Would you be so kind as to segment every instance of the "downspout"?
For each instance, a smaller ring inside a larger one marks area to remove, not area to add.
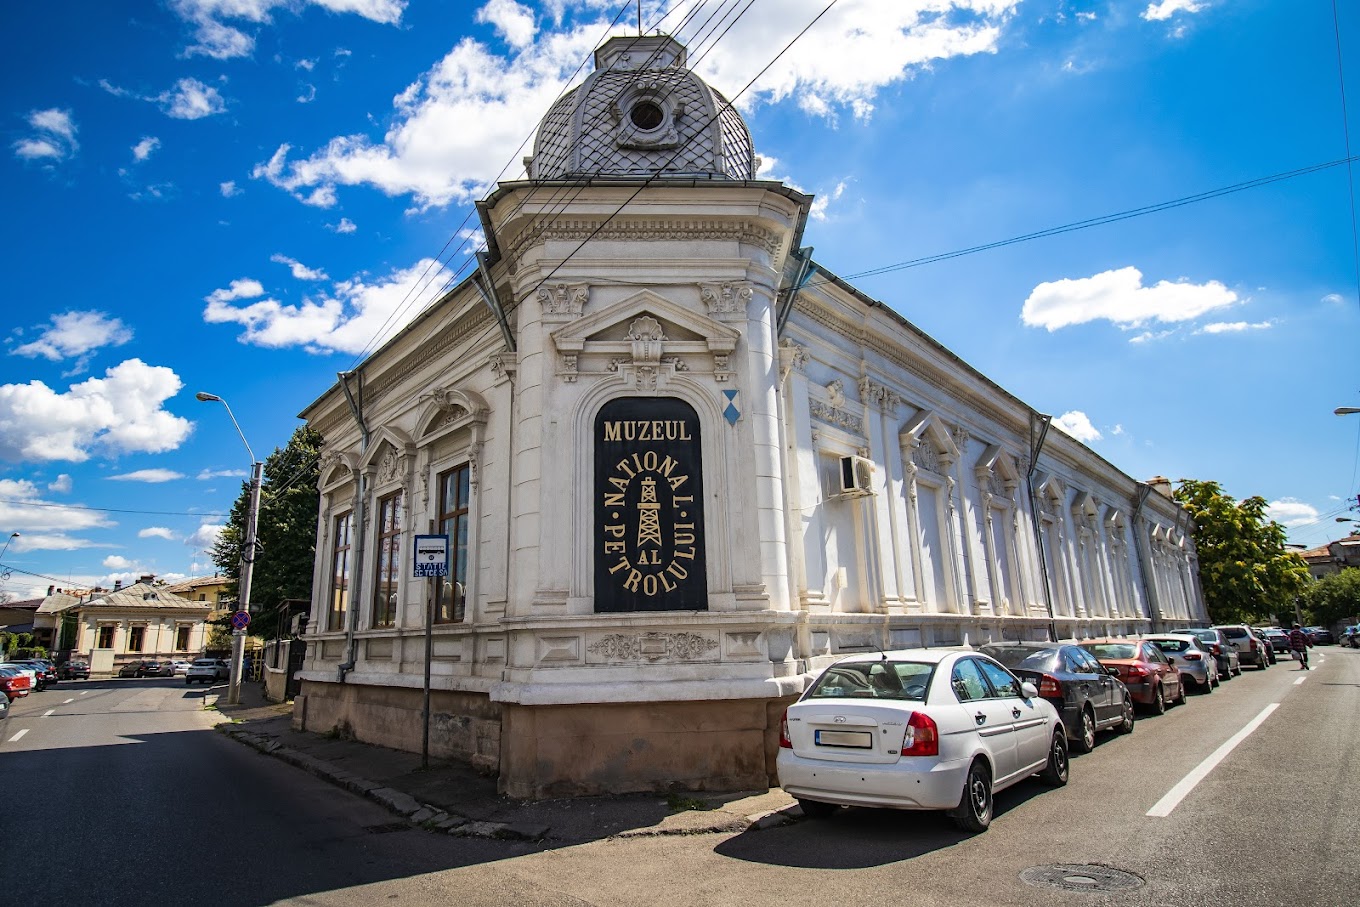
[[[358,491],[355,507],[355,531],[354,554],[355,558],[349,618],[346,630],[346,642],[347,660],[338,666],[337,682],[344,683],[347,673],[353,670],[357,662],[357,640],[356,635],[360,605],[357,595],[362,589],[362,577],[365,560],[364,553],[365,544],[364,515],[368,490],[365,474],[362,467],[359,471],[357,487]],[[361,372],[352,371],[338,373],[339,381],[352,415],[360,431],[360,462],[366,452],[370,438],[370,433],[364,422],[362,410],[363,381]],[[350,389],[349,380],[352,376],[357,379],[357,397]]]
[[[1148,571],[1155,568],[1148,548],[1145,541],[1145,536],[1140,521],[1142,508],[1152,490],[1152,485],[1137,481],[1134,500],[1133,519],[1134,539],[1139,554],[1140,578],[1150,617],[1154,621],[1153,630],[1160,631],[1163,620],[1159,603],[1155,601],[1148,584]]]
[[[1030,455],[1026,478],[1032,528],[1035,542],[1038,553],[1042,584],[1049,621],[1050,640],[1056,642],[1058,637],[1046,552],[1042,537],[1033,479],[1037,466],[1037,461],[1053,418],[1049,415],[1042,414],[1030,410]],[[1036,438],[1036,420],[1038,424]]]

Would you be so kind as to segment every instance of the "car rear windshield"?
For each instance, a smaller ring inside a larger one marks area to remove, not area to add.
[[[836,664],[826,670],[807,694],[806,699],[831,698],[869,698],[920,701],[924,701],[935,665],[909,662],[874,661]]]
[[[204,667],[215,667],[216,663],[214,660],[208,659],[199,659],[192,662],[193,666]]]
[[[1242,638],[1249,635],[1249,631],[1241,627],[1227,627],[1222,629],[1225,635],[1230,638]]]
[[[1177,653],[1185,651],[1192,645],[1186,640],[1161,639],[1154,639],[1149,641],[1159,649],[1164,652],[1173,653]]]
[[[1119,643],[1083,644],[1084,649],[1099,659],[1131,659],[1136,657],[1136,647],[1131,644]]]
[[[990,645],[982,647],[981,651],[1010,668],[1040,671],[1052,670],[1058,651],[1052,648],[1043,648],[1037,649],[1013,646],[998,646]]]

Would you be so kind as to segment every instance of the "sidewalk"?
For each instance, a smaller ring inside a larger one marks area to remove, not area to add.
[[[560,846],[611,837],[740,832],[790,823],[802,814],[791,797],[778,788],[763,792],[643,794],[533,801],[520,801],[497,794],[495,778],[479,773],[467,763],[432,759],[429,770],[421,771],[421,755],[292,729],[292,704],[273,704],[264,699],[261,683],[251,681],[242,685],[240,705],[226,704],[226,687],[215,687],[205,695],[205,708],[214,709],[222,716],[217,729],[236,740],[380,804],[407,822],[452,835],[540,841]]]

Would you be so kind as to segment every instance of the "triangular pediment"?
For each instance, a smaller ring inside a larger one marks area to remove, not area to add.
[[[556,347],[562,352],[581,352],[588,344],[608,344],[627,343],[636,339],[639,330],[660,331],[667,343],[702,344],[711,352],[731,352],[740,338],[740,332],[707,316],[649,290],[645,290],[613,305],[577,319],[553,332],[551,336]]]

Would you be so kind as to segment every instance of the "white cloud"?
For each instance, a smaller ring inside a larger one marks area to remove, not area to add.
[[[140,571],[141,567],[134,561],[119,555],[109,555],[102,560],[101,565],[111,570],[124,571]]]
[[[1179,12],[1190,14],[1200,12],[1205,8],[1203,4],[1194,0],[1161,0],[1161,2],[1151,3],[1140,15],[1145,21],[1166,21]]]
[[[0,384],[0,460],[14,461],[87,460],[95,447],[113,453],[142,452],[155,453],[175,449],[188,437],[193,424],[162,409],[163,403],[184,386],[173,370],[131,359],[106,370],[104,378],[90,378],[59,394],[37,379],[26,384]]]
[[[1085,443],[1101,440],[1102,435],[1092,424],[1086,414],[1080,411],[1069,411],[1053,420],[1053,425],[1072,437]]]
[[[1267,516],[1287,528],[1291,528],[1311,523],[1316,522],[1320,515],[1316,507],[1288,497],[1268,503],[1266,511]]]
[[[88,539],[72,537],[60,532],[56,533],[35,533],[25,534],[15,539],[10,551],[16,553],[47,550],[52,551],[68,551],[101,546]]]
[[[58,475],[57,478],[48,484],[48,490],[59,493],[69,493],[73,487],[73,481],[71,475],[62,473]]]
[[[347,234],[354,233],[357,229],[357,225],[346,217],[342,217],[339,223],[334,225],[327,225],[327,228],[339,234]]]
[[[166,527],[148,527],[138,531],[138,538],[159,538],[167,540],[174,540],[175,536],[172,530]]]
[[[1137,268],[1131,266],[1098,274],[1088,278],[1066,279],[1038,284],[1025,301],[1021,312],[1024,324],[1054,331],[1063,327],[1105,319],[1124,329],[1139,328],[1151,321],[1168,322],[1188,321],[1213,310],[1233,305],[1244,300],[1217,280],[1197,285],[1184,281],[1172,282],[1163,280],[1150,287],[1143,285],[1143,275]]]
[[[1347,301],[1339,294],[1333,292],[1322,297],[1321,301],[1325,303],[1334,304],[1343,304]]]
[[[234,181],[226,181],[219,184],[220,192],[223,197],[230,198],[242,194],[243,190],[238,187]]]
[[[263,286],[259,281],[249,278],[244,278],[231,281],[229,288],[215,290],[205,299],[210,303],[222,303],[244,298],[256,298],[265,294]]]
[[[101,347],[122,345],[132,340],[133,334],[120,319],[110,317],[99,311],[69,311],[51,317],[51,325],[43,330],[38,339],[14,348],[10,353],[31,358],[39,356],[52,361],[84,357]]]
[[[308,83],[303,86],[305,91],[296,98],[297,103],[304,104],[310,103],[315,99],[317,91],[315,85]]]
[[[6,531],[22,531],[21,538],[28,538],[30,533],[57,532],[108,527],[115,524],[98,511],[44,501],[35,483],[27,480],[0,479],[0,526],[7,527]],[[19,546],[20,540],[15,538],[14,544]]]
[[[331,13],[352,13],[381,24],[398,24],[407,0],[171,0],[170,7],[182,19],[194,28],[194,43],[185,49],[185,56],[203,55],[218,59],[227,59],[247,56],[254,50],[254,38],[226,21],[243,21],[260,27],[271,22],[271,11],[280,7],[294,12],[307,5],[317,6]]]
[[[137,145],[133,146],[132,151],[135,160],[139,162],[147,160],[154,151],[158,149],[161,143],[159,139],[155,137],[148,136],[143,138]]]
[[[226,108],[225,102],[217,89],[191,78],[183,78],[178,81],[173,89],[162,93],[155,99],[166,113],[173,118],[190,120],[202,118],[224,112]]]
[[[184,474],[166,468],[149,468],[117,475],[112,475],[105,478],[114,481],[131,481],[158,484],[185,478]]]
[[[1228,333],[1239,333],[1251,330],[1260,330],[1269,329],[1274,326],[1274,322],[1268,321],[1254,323],[1240,322],[1217,322],[1204,325],[1197,333],[1211,334]]]
[[[203,319],[210,323],[238,323],[247,329],[239,338],[243,342],[273,348],[299,346],[316,353],[338,352],[355,353],[381,345],[432,301],[435,293],[451,276],[441,264],[425,258],[408,269],[396,271],[372,284],[357,278],[335,284],[331,295],[305,299],[301,305],[285,305],[271,298],[238,308],[213,294],[208,297]]]
[[[204,481],[222,477],[236,477],[243,478],[248,475],[247,471],[238,469],[232,469],[214,470],[204,469],[195,477],[199,480]]]
[[[314,70],[317,61],[317,59],[298,59],[294,64],[295,68],[310,72]]]
[[[70,111],[53,108],[44,110],[33,110],[28,117],[28,123],[35,133],[12,144],[17,157],[26,160],[49,160],[53,162],[63,161],[73,156],[79,147],[75,137],[78,130]]]
[[[328,276],[324,271],[307,267],[296,260],[285,256],[279,252],[271,256],[271,261],[289,266],[293,277],[299,280],[314,281],[327,280]]]
[[[809,213],[809,217],[814,220],[822,221],[826,220],[828,209],[831,203],[840,199],[846,189],[846,184],[843,180],[837,184],[831,192],[816,195]]]
[[[213,523],[203,523],[185,540],[185,544],[190,546],[196,550],[210,550],[216,545],[221,533],[225,528],[225,524]]]
[[[286,143],[251,173],[316,206],[330,205],[336,186],[370,185],[389,195],[412,195],[419,210],[479,198],[496,179],[504,161],[518,162],[526,124],[537,123],[581,61],[593,51],[605,22],[595,17],[601,6],[589,0],[558,3],[553,28],[535,29],[520,5],[494,0],[478,14],[495,26],[511,47],[508,57],[471,38],[463,39],[446,56],[394,98],[391,125],[379,141],[363,134],[338,135],[318,149],[292,160],[293,145]],[[996,51],[1003,26],[1010,18],[1019,0],[965,0],[906,3],[896,0],[864,0],[832,9],[761,77],[749,94],[738,100],[746,106],[792,97],[815,115],[832,118],[843,108],[857,117],[869,117],[877,92],[942,59]],[[702,77],[729,96],[735,96],[769,61],[765,55],[751,53],[751,47],[782,47],[824,8],[824,0],[785,0],[777,16],[745,16],[696,64]],[[680,23],[695,0],[679,3],[667,23]],[[680,30],[679,39],[697,42],[701,36]],[[562,21],[567,13],[580,13],[580,20]],[[629,32],[621,23],[614,33]],[[318,197],[313,190],[331,190]]]

